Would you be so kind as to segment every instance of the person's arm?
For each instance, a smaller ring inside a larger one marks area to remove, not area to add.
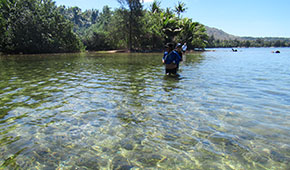
[[[165,57],[166,59],[167,52],[165,52],[163,57],[162,60],[163,65],[165,62]]]
[[[183,51],[186,51],[187,49],[187,45],[183,45],[182,48]]]

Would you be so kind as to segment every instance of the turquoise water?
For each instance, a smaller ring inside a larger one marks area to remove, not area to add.
[[[180,78],[164,76],[164,69],[161,63],[162,54],[85,54],[10,56],[0,57],[0,169],[186,169],[232,169],[236,170],[253,169],[275,169],[288,170],[290,165],[290,48],[280,48],[281,54],[270,53],[277,49],[264,48],[238,49],[236,54],[229,49],[218,49],[214,52],[194,53],[186,54],[185,61],[180,65]]]

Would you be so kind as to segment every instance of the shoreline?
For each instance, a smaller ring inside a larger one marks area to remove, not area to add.
[[[2,57],[15,56],[25,56],[30,55],[28,56],[39,55],[62,55],[75,54],[73,55],[80,54],[121,54],[119,53],[128,54],[134,54],[141,53],[139,54],[154,53],[162,53],[165,51],[163,50],[159,50],[145,51],[147,50],[141,51],[132,51],[125,49],[117,49],[115,50],[110,50],[92,51],[75,52],[59,53],[41,53],[27,54],[23,53],[13,54],[6,54],[2,52],[0,52],[0,56]],[[216,50],[217,49],[231,49],[233,48],[229,48],[225,47],[225,48],[207,48],[203,50],[189,50],[185,52],[188,53],[193,53],[210,52],[215,52]],[[251,48],[267,48],[271,49],[276,48],[282,48],[280,47],[248,47]],[[285,47],[288,48],[290,47]],[[239,47],[238,49],[240,49]]]
[[[0,52],[0,56],[2,57],[13,56],[23,56],[44,55],[53,55],[76,54],[123,54],[136,54],[141,53],[139,54],[154,53],[161,53],[165,52],[163,50],[157,51],[142,51],[144,52],[136,51],[131,51],[124,49],[126,50],[116,50],[92,51],[77,52],[59,53],[38,53],[28,54],[24,53],[12,54],[7,54]],[[186,51],[186,53],[198,53],[203,52],[216,51],[214,50],[188,50],[190,51]]]

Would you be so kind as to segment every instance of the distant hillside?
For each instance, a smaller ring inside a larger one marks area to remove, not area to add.
[[[261,39],[265,41],[275,41],[279,40],[281,41],[290,42],[290,38],[274,37],[242,37],[229,34],[220,29],[219,29],[212,27],[205,26],[207,30],[208,31],[206,31],[209,36],[211,36],[213,35],[215,39],[224,40],[234,40],[236,39],[242,41],[247,41],[247,40],[251,41],[255,41],[259,39]]]
[[[216,28],[205,26],[205,27],[207,31],[206,31],[209,36],[212,36],[213,35],[215,39],[224,40],[230,40],[239,39],[240,41],[241,37],[235,36],[227,33],[222,30]]]

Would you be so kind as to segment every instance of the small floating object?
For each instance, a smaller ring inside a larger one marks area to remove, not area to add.
[[[237,52],[237,49],[233,49],[232,47],[232,51],[235,52]]]
[[[280,53],[280,51],[278,50],[274,51],[271,52],[273,53]]]

